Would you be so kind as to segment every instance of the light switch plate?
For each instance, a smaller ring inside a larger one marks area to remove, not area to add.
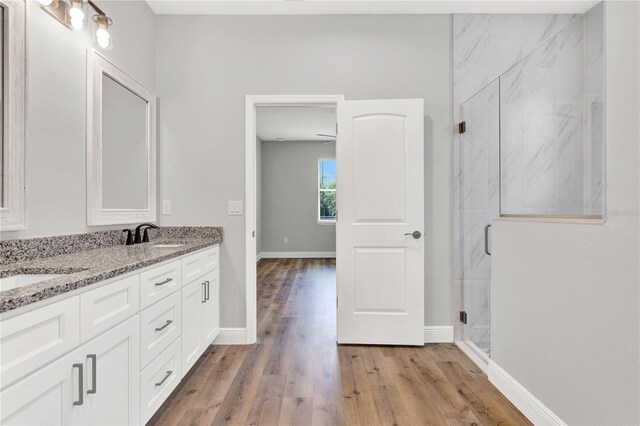
[[[171,215],[172,213],[172,205],[171,200],[163,200],[162,203],[162,214],[165,215]]]
[[[228,201],[228,215],[242,215],[243,213],[243,205],[242,201]]]

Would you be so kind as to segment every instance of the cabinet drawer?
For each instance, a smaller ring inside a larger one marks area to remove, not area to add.
[[[202,253],[204,266],[204,273],[210,272],[218,268],[219,264],[219,246],[216,246],[207,250]]]
[[[141,300],[141,309],[143,309],[177,290],[181,287],[181,262],[178,260],[149,270],[140,274]]]
[[[103,286],[94,290],[89,291],[80,295],[81,327],[81,340],[86,341],[96,336],[129,318],[134,315],[139,311],[139,275],[134,275],[129,277]]]
[[[75,296],[0,322],[0,375],[2,388],[19,378],[49,363],[66,352],[80,344],[80,297]]]
[[[180,292],[176,292],[166,298],[148,308],[141,313],[141,365],[144,367],[157,356],[177,338],[181,333],[181,297]]]
[[[181,341],[179,336],[175,341],[143,370],[140,375],[141,387],[141,423],[145,424],[152,416],[177,386],[181,377]]]
[[[204,259],[201,253],[197,253],[186,257],[182,260],[182,277],[184,285],[186,285],[204,274]]]

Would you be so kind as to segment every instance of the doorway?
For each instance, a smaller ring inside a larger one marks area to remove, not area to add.
[[[341,344],[365,344],[423,346],[424,342],[424,191],[424,99],[400,99],[344,101],[343,96],[248,96],[246,104],[246,307],[246,343],[256,343],[257,315],[257,276],[256,263],[257,195],[256,114],[259,107],[279,106],[283,107],[333,105],[337,111],[336,171],[340,186],[337,191],[336,238],[336,281],[337,342]],[[321,220],[323,214],[320,208],[318,213]]]
[[[268,108],[272,107],[283,108],[320,107],[336,109],[338,102],[345,100],[343,95],[323,95],[301,96],[297,95],[279,96],[258,96],[246,96],[246,116],[245,143],[246,153],[245,176],[246,208],[245,234],[246,248],[245,258],[246,266],[246,337],[247,343],[255,343],[257,339],[257,272],[256,263],[258,252],[258,246],[257,242],[259,193],[258,188],[258,149],[257,117],[259,108]],[[287,252],[283,250],[276,252],[284,256]],[[284,238],[289,236],[282,236],[282,244],[289,244],[284,242]],[[324,137],[322,141],[326,141],[330,138]],[[283,137],[276,136],[276,142],[278,137],[287,140]],[[315,133],[324,133],[324,131],[319,131]]]

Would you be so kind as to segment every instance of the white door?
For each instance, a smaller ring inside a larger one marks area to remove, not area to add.
[[[217,269],[207,274],[202,278],[206,284],[205,303],[201,305],[202,312],[201,316],[203,344],[202,348],[205,350],[213,341],[219,333],[219,298],[218,293],[219,271]]]
[[[74,351],[76,355],[76,362],[84,363],[84,376],[83,397],[82,404],[72,405],[71,418],[67,424],[84,425],[123,425],[140,423],[140,383],[139,379],[140,367],[140,328],[139,315],[132,318],[108,331]]]
[[[201,322],[202,311],[201,304],[206,303],[206,284],[204,279],[193,282],[182,289],[182,370],[183,377],[195,363],[204,351]]]
[[[424,345],[424,208],[423,99],[403,100],[342,101],[338,105],[338,136],[336,145],[337,165],[337,290],[338,298],[337,321],[338,344]]]
[[[80,400],[80,369],[85,368],[79,364],[74,365],[74,354],[70,354],[37,371],[0,392],[1,407],[0,412],[0,425],[58,425],[67,423],[73,403]]]

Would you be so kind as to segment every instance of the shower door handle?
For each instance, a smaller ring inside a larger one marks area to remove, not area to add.
[[[489,229],[492,225],[491,224],[487,224],[484,228],[484,250],[486,254],[491,256],[491,252],[489,250],[489,239],[488,232],[489,234]]]

